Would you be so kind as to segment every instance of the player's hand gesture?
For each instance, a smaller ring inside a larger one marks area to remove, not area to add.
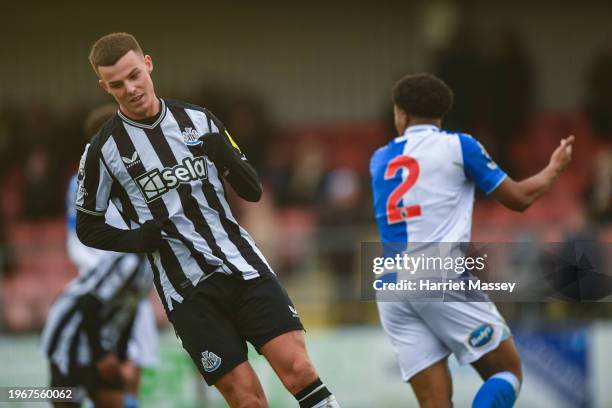
[[[572,152],[572,148],[575,138],[572,134],[566,138],[561,140],[560,144],[555,150],[552,154],[550,160],[549,165],[558,173],[562,172],[569,164],[571,161]]]

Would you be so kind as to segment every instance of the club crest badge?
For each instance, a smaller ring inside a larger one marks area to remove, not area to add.
[[[208,373],[212,372],[219,368],[221,364],[222,359],[214,353],[207,350],[201,353],[202,357],[201,360],[204,371]]]
[[[202,143],[199,139],[201,136],[194,128],[190,127],[186,127],[182,132],[183,139],[184,143],[188,146],[196,146],[201,144]]]

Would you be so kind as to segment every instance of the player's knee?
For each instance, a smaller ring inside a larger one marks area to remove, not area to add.
[[[311,383],[318,377],[316,371],[310,360],[305,356],[301,356],[294,359],[289,366],[286,374],[284,383],[290,392],[294,394],[298,392]]]
[[[231,407],[242,408],[260,408],[267,407],[267,402],[264,394],[255,389],[239,387],[227,387],[221,391]]]
[[[439,395],[435,396],[433,395],[429,398],[418,399],[420,408],[450,408],[453,406],[451,396],[447,398],[443,395]]]
[[[232,405],[238,408],[267,408],[268,406],[265,397],[257,395],[250,395],[241,397],[237,404],[238,405]]]
[[[519,360],[516,365],[513,365],[509,371],[513,373],[516,377],[521,384],[523,380],[522,374],[522,370],[521,365]]]
[[[515,353],[505,360],[502,365],[497,371],[498,372],[503,371],[507,371],[512,373],[518,380],[518,381],[522,383],[522,370],[520,358],[517,353]]]
[[[421,389],[417,396],[418,401],[421,408],[437,408],[452,407],[452,389],[447,390],[447,393],[439,392],[439,389],[431,388],[427,390]]]

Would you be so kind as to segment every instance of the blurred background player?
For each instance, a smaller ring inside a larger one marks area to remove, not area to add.
[[[52,307],[43,332],[43,347],[50,359],[52,385],[84,386],[96,406],[105,406],[133,408],[138,406],[138,392],[141,368],[154,366],[157,362],[158,337],[154,314],[150,302],[146,297],[152,284],[152,274],[143,256],[102,251],[83,245],[76,235],[76,199],[78,174],[71,178],[66,198],[67,218],[67,249],[70,259],[79,270],[79,276],[69,284]],[[84,128],[85,134],[89,140],[117,110],[117,105],[107,104],[92,111],[86,118]],[[117,210],[112,204],[106,215],[107,222],[118,227],[127,228]],[[86,342],[82,339],[84,333],[87,337]]]
[[[552,154],[548,165],[537,174],[518,182],[507,176],[488,155],[480,143],[467,134],[441,131],[442,119],[452,106],[454,94],[445,83],[431,74],[406,75],[396,83],[393,92],[395,126],[399,136],[375,152],[370,163],[375,214],[382,243],[400,252],[411,251],[410,243],[457,243],[470,241],[475,185],[511,210],[523,211],[549,189],[571,160],[573,136],[564,139]],[[460,364],[471,364],[485,381],[474,398],[473,407],[512,407],[517,398],[522,378],[520,359],[506,323],[492,302],[390,301],[379,296],[378,307],[382,325],[390,339],[400,366],[403,380],[410,382],[421,407],[452,407],[452,383],[447,359],[453,353]],[[398,276],[390,273],[387,278],[393,281]]]

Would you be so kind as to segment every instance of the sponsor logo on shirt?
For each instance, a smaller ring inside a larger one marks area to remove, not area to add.
[[[135,150],[131,157],[127,158],[128,157],[122,157],[122,160],[128,169],[140,163],[142,163],[141,162],[136,151]]]
[[[169,191],[176,188],[183,183],[189,183],[195,181],[207,179],[208,175],[206,162],[204,157],[199,156],[197,157],[186,157],[181,163],[174,166],[161,169],[153,169],[136,178],[135,181],[140,189],[146,201],[151,202],[157,199]]]

